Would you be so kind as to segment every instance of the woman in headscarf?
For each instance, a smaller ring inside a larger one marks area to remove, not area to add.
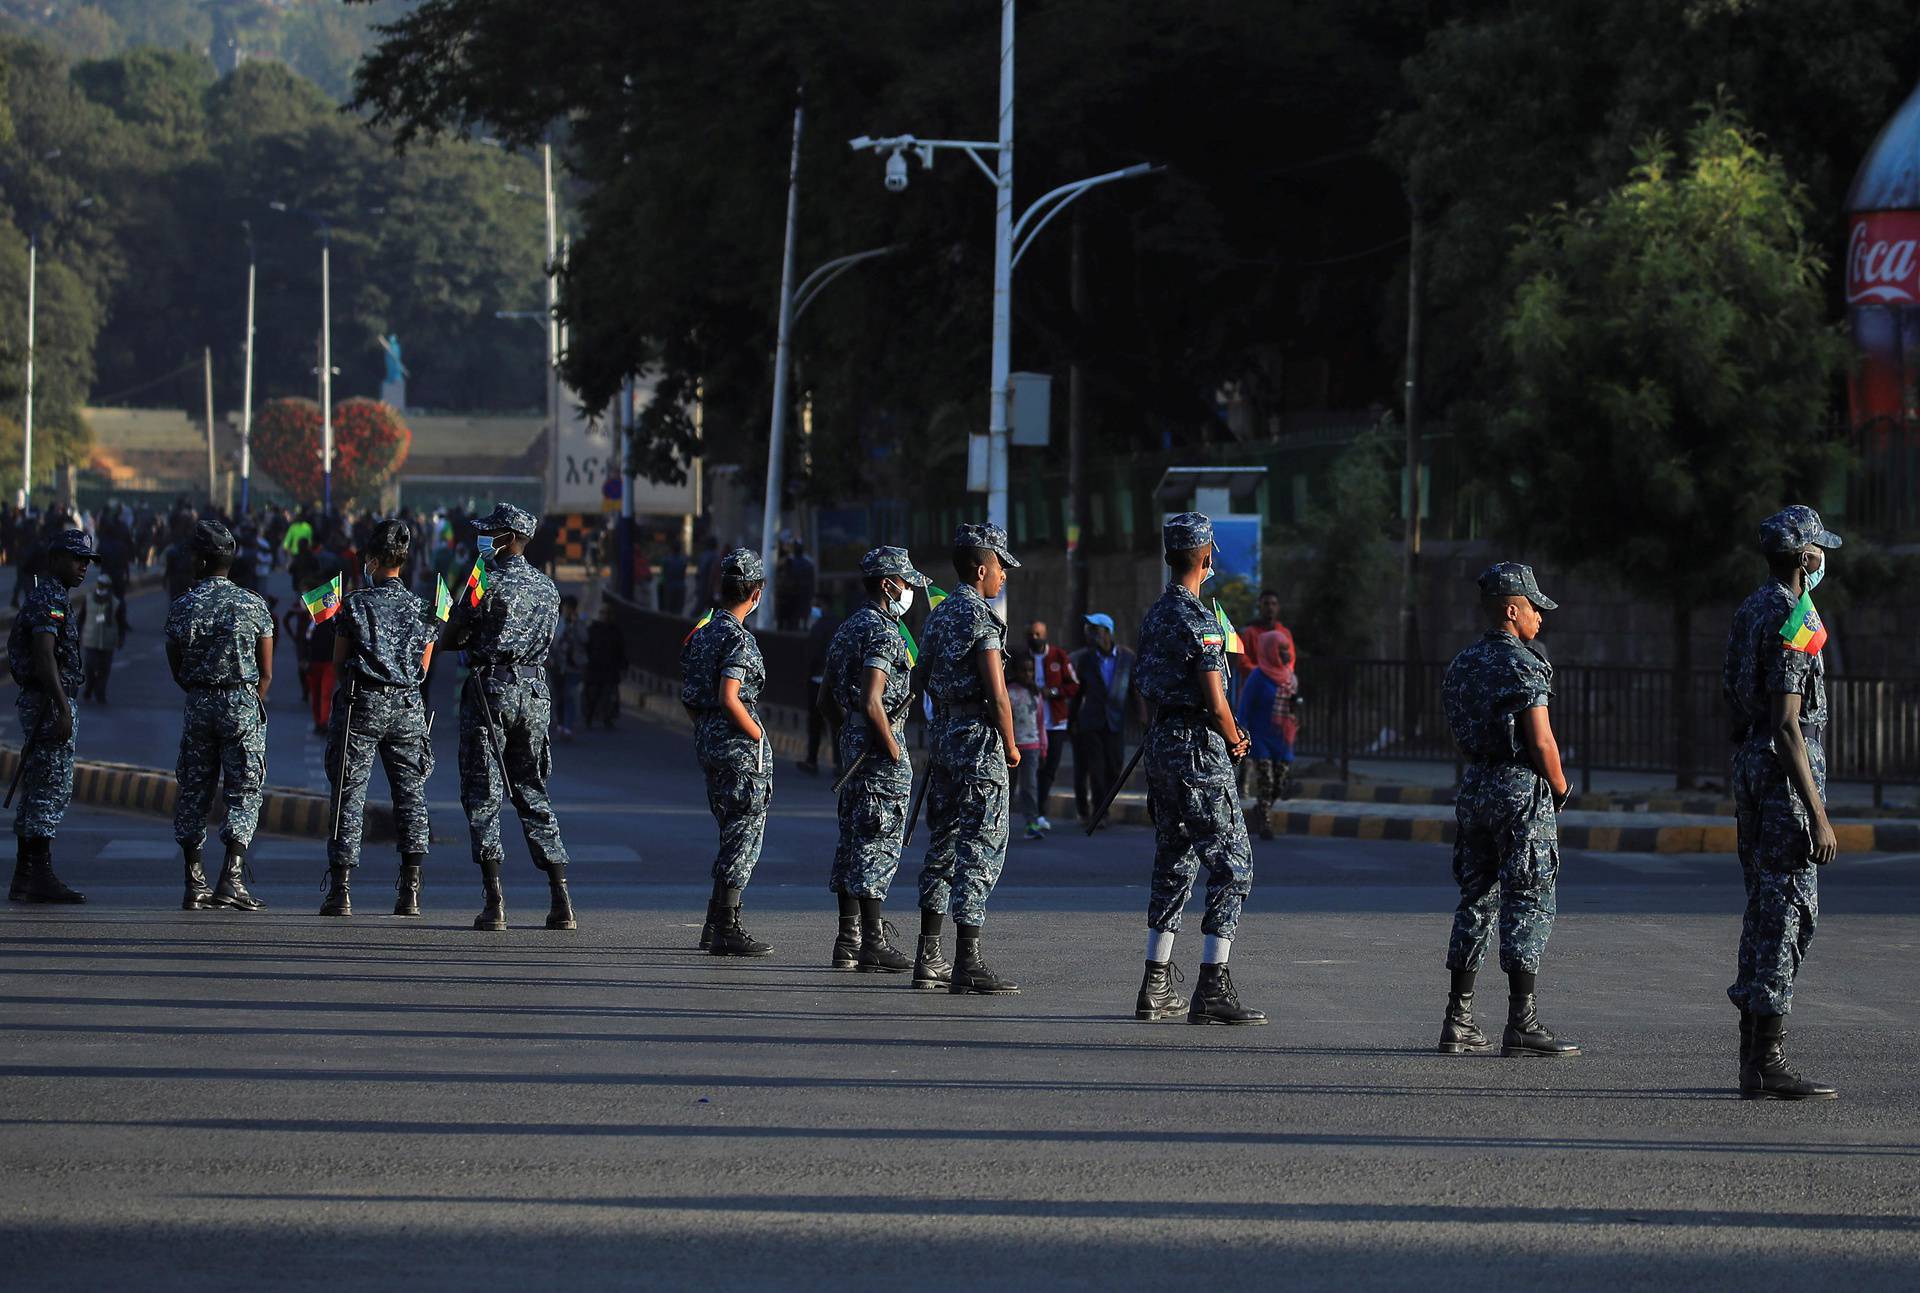
[[[1259,635],[1254,644],[1256,668],[1241,685],[1235,720],[1251,739],[1252,777],[1256,799],[1256,823],[1260,839],[1273,839],[1269,813],[1290,772],[1298,723],[1293,711],[1297,685],[1294,667],[1294,644],[1290,631],[1277,625]]]

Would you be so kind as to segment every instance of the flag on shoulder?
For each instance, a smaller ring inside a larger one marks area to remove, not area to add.
[[[436,589],[434,611],[435,618],[442,622],[449,621],[453,604],[453,598],[450,590],[444,579],[436,573]]]
[[[927,599],[929,611],[938,607],[949,596],[945,591],[929,582],[927,586]]]
[[[343,574],[336,573],[326,584],[302,595],[302,600],[316,624],[324,622],[337,614],[341,603],[343,583]]]
[[[1779,631],[1786,649],[1811,655],[1819,653],[1827,641],[1827,632],[1814,607],[1809,593],[1803,593],[1790,616]]]
[[[713,615],[713,611],[710,607],[697,621],[683,640],[683,647],[691,640],[692,636],[711,621]]]
[[[905,645],[909,659],[909,668],[917,666],[919,651],[917,643],[907,626],[904,622],[897,622],[897,630]]]
[[[1220,641],[1224,651],[1230,654],[1244,654],[1244,649],[1239,635],[1216,597],[1213,602],[1214,616],[1221,630]],[[1204,638],[1211,643],[1213,635],[1208,634]]]
[[[489,582],[484,561],[476,557],[464,590],[470,605],[477,607],[489,589]]]

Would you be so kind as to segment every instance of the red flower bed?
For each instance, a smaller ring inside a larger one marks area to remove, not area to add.
[[[337,404],[333,418],[333,498],[336,505],[370,500],[404,463],[410,448],[411,433],[394,409],[378,401],[356,397]],[[255,414],[252,430],[252,450],[257,464],[296,497],[318,504],[324,493],[322,451],[323,429],[319,405],[309,399],[284,398],[267,402]]]

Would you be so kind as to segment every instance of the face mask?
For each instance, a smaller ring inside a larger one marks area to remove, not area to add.
[[[1044,656],[1047,649],[1047,643],[1045,638],[1029,638],[1029,647],[1035,656]]]
[[[1807,593],[1811,593],[1822,581],[1826,572],[1826,562],[1823,558],[1820,567],[1805,574],[1804,589]]]
[[[495,552],[495,540],[493,536],[488,534],[478,534],[476,538],[476,547],[477,555],[483,560],[491,559]]]
[[[900,596],[887,602],[887,608],[890,614],[897,618],[905,615],[912,605],[914,590],[910,585],[902,588]]]

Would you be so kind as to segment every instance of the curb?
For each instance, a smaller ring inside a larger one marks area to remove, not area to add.
[[[74,801],[171,818],[178,800],[178,784],[173,772],[133,765],[75,759]],[[325,839],[330,832],[330,797],[313,791],[282,787],[264,788],[258,827],[259,832],[311,839]],[[397,838],[391,806],[369,804],[364,819],[364,840],[371,843],[389,842]],[[0,781],[10,783],[20,763],[20,749],[0,746]]]
[[[692,723],[679,701],[679,682],[659,675],[631,669],[619,687],[623,712],[644,721],[690,732]],[[803,712],[784,706],[762,705],[759,716],[775,755],[797,761],[804,758],[806,750],[806,717]],[[823,737],[827,759],[832,760],[830,733]]]

